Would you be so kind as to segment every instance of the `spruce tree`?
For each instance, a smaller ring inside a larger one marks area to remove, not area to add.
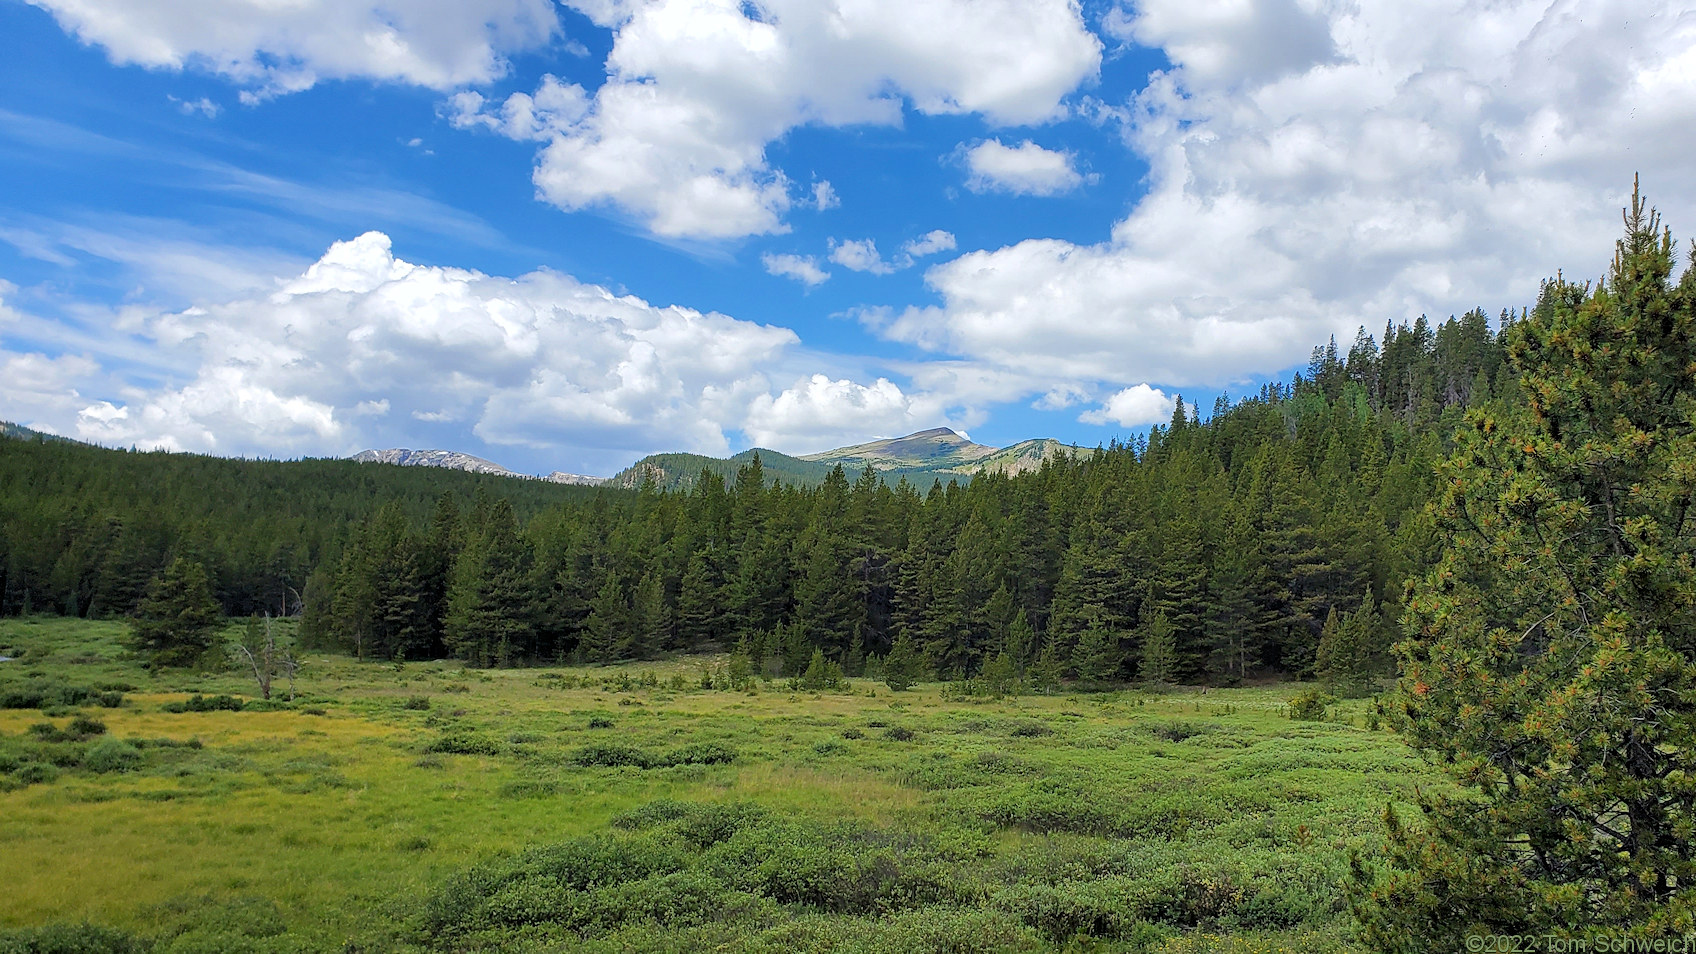
[[[1177,630],[1164,611],[1156,611],[1145,626],[1141,649],[1139,673],[1141,680],[1146,684],[1154,686],[1165,686],[1174,680],[1179,664]]]
[[[883,675],[886,683],[893,691],[905,691],[925,673],[926,663],[919,648],[910,635],[904,633],[896,639],[883,663]]]
[[[217,629],[223,622],[219,606],[213,598],[207,572],[202,564],[180,557],[172,561],[149,585],[132,624],[132,646],[155,666],[191,666],[204,658],[215,643]]]
[[[1696,261],[1673,286],[1673,241],[1635,193],[1609,276],[1593,287],[1556,280],[1546,284],[1535,312],[1510,328],[1508,348],[1527,406],[1475,409],[1442,470],[1444,488],[1437,510],[1447,547],[1441,560],[1415,587],[1404,618],[1411,634],[1399,649],[1402,674],[1393,712],[1409,742],[1454,777],[1461,791],[1421,793],[1422,824],[1406,824],[1389,811],[1389,862],[1380,872],[1357,860],[1355,906],[1371,940],[1389,951],[1454,951],[1470,936],[1514,934],[1652,938],[1682,934],[1696,919],[1696,541],[1690,506],[1696,502]]]

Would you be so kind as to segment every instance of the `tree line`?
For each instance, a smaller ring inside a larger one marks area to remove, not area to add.
[[[770,482],[757,456],[728,479],[706,471],[685,491],[605,492],[522,519],[502,497],[444,495],[426,520],[386,504],[354,530],[337,561],[320,566],[308,589],[305,631],[320,644],[380,658],[452,655],[481,665],[630,659],[736,645],[785,673],[801,673],[817,650],[852,676],[907,637],[939,676],[970,676],[1004,652],[1018,671],[1105,684],[1141,676],[1149,633],[1158,632],[1162,672],[1172,679],[1230,683],[1258,673],[1384,670],[1403,582],[1431,558],[1431,530],[1418,519],[1449,429],[1467,404],[1510,388],[1498,335],[1479,311],[1432,328],[1423,320],[1390,329],[1382,349],[1363,331],[1345,358],[1333,343],[1316,350],[1308,373],[1234,403],[1221,399],[1205,421],[1180,402],[1171,420],[1140,439],[1050,461],[1035,473],[919,487],[837,468],[817,488]]]
[[[303,614],[307,639],[368,658],[460,657],[481,665],[628,659],[739,644],[785,673],[804,670],[815,649],[852,675],[907,636],[935,674],[965,677],[1004,652],[1018,671],[1104,683],[1141,676],[1150,631],[1171,679],[1233,682],[1263,671],[1306,675],[1320,668],[1383,669],[1403,582],[1430,560],[1430,533],[1418,520],[1446,434],[1466,405],[1511,389],[1499,335],[1478,311],[1433,326],[1424,319],[1386,329],[1382,345],[1363,329],[1345,355],[1334,341],[1315,349],[1307,372],[1234,403],[1222,397],[1205,419],[1180,401],[1172,420],[1143,437],[1051,461],[1035,473],[920,486],[835,469],[815,488],[771,481],[756,456],[728,479],[706,471],[685,491],[564,487],[447,471],[321,461],[265,462],[105,450],[62,441],[0,441],[0,612],[131,616],[152,581],[178,556],[202,564],[225,614]],[[1351,652],[1321,651],[1328,624],[1358,645]]]

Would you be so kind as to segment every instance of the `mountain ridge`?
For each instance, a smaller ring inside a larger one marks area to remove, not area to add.
[[[1089,449],[1047,438],[1029,439],[1001,448],[978,444],[948,427],[935,427],[898,437],[884,438],[797,457],[766,448],[751,448],[724,459],[679,451],[647,455],[610,477],[594,477],[556,471],[545,476],[520,474],[487,459],[456,451],[397,449],[361,451],[350,459],[364,463],[386,463],[401,466],[427,466],[574,485],[636,488],[647,482],[665,490],[691,486],[704,469],[729,480],[757,455],[768,480],[812,487],[823,482],[836,466],[855,473],[869,466],[886,480],[969,479],[980,471],[1013,475],[1038,469],[1043,461],[1061,454],[1094,453]]]

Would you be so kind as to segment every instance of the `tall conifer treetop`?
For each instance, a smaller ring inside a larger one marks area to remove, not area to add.
[[[1466,934],[1621,931],[1648,937],[1691,930],[1696,911],[1696,561],[1696,263],[1674,285],[1674,243],[1635,191],[1610,273],[1593,287],[1557,279],[1545,284],[1538,307],[1509,331],[1508,351],[1527,402],[1471,411],[1454,454],[1440,467],[1443,487],[1436,509],[1448,546],[1440,562],[1413,587],[1404,620],[1411,636],[1399,649],[1403,671],[1394,712],[1410,742],[1447,770],[1462,787],[1458,795],[1424,794],[1422,823],[1390,818],[1391,871],[1374,875],[1361,867],[1358,907],[1372,940],[1388,950],[1459,950]]]

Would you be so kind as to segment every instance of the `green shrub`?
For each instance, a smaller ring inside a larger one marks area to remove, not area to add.
[[[25,784],[41,784],[50,783],[57,779],[59,772],[54,766],[41,762],[28,762],[21,765],[10,774],[15,781]]]
[[[0,709],[44,709],[95,705],[107,708],[117,708],[123,704],[123,692],[131,687],[126,684],[109,684],[99,687],[79,687],[57,682],[34,682],[33,684],[20,686],[14,685],[0,689]]]
[[[77,715],[66,728],[66,733],[80,740],[86,740],[92,737],[105,734],[107,730],[106,725],[101,721],[82,715]]]
[[[1328,707],[1335,699],[1315,687],[1302,692],[1289,701],[1289,715],[1291,719],[1303,721],[1325,721]]]
[[[892,741],[901,742],[911,741],[915,736],[913,730],[904,726],[893,726],[886,730],[884,734],[886,738]]]
[[[501,746],[493,740],[462,729],[450,729],[426,746],[425,753],[476,755],[486,756],[499,754]]]
[[[144,954],[151,950],[151,945],[131,934],[114,929],[85,924],[50,924],[42,927],[13,930],[0,929],[0,954]]]
[[[572,761],[579,766],[602,766],[611,767],[634,766],[640,768],[649,768],[658,764],[652,755],[635,747],[613,744],[594,744],[578,749],[572,756]]]
[[[609,717],[600,715],[590,717],[586,726],[590,729],[609,729],[614,728],[615,724],[613,720]]]
[[[676,765],[688,765],[725,764],[734,762],[738,754],[733,747],[721,742],[700,742],[683,746],[670,753],[665,759],[665,764]]]
[[[75,737],[49,722],[40,722],[30,725],[29,730],[30,734],[40,741],[48,743],[55,743],[75,741]]]
[[[431,701],[429,697],[425,695],[414,695],[409,697],[402,702],[402,708],[406,710],[421,711],[425,711],[431,709]]]
[[[89,770],[98,773],[120,773],[130,771],[138,766],[142,758],[141,751],[133,744],[113,738],[104,738],[90,745],[83,754],[82,765]]]
[[[162,711],[173,713],[222,711],[242,711],[245,705],[243,701],[232,696],[223,694],[210,697],[194,694],[189,699],[164,704]]]
[[[1213,731],[1212,727],[1183,722],[1173,722],[1162,724],[1157,724],[1149,727],[1150,733],[1159,739],[1170,742],[1178,742]]]

